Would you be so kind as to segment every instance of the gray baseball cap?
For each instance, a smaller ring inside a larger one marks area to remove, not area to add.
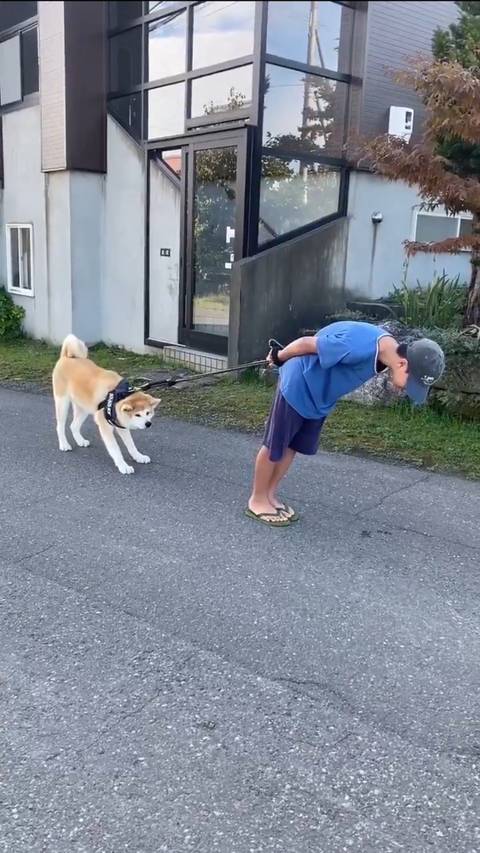
[[[431,386],[439,379],[445,369],[445,356],[440,346],[434,341],[427,338],[423,338],[407,345],[406,357],[408,364],[408,379],[406,387],[406,392],[409,398],[417,405],[425,403]]]

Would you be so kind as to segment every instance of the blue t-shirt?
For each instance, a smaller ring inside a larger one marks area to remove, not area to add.
[[[309,419],[318,419],[327,416],[335,406],[339,398],[355,390],[375,375],[377,371],[378,345],[381,338],[390,335],[383,328],[368,323],[346,321],[334,323],[320,330],[316,336],[318,354],[295,357],[285,361],[280,370],[280,390],[287,402],[303,417]]]

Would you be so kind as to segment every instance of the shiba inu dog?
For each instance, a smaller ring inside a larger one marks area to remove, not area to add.
[[[69,428],[78,447],[88,447],[89,443],[81,433],[81,428],[88,415],[93,416],[107,450],[118,470],[123,474],[132,474],[135,469],[124,461],[115,433],[119,436],[133,460],[143,465],[151,461],[149,456],[139,453],[130,432],[149,428],[160,400],[140,391],[133,391],[118,373],[101,368],[89,359],[87,346],[72,334],[64,339],[58,362],[53,371],[52,379],[59,447],[61,451],[73,450],[66,436],[66,424],[70,403],[73,407],[73,419]]]

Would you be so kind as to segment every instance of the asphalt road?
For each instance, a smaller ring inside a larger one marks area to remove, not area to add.
[[[10,853],[182,853],[252,853],[423,852],[474,853],[480,850],[480,703],[479,699],[480,485],[371,461],[326,454],[299,462],[290,476],[285,496],[303,515],[297,526],[273,532],[243,517],[255,439],[159,419],[137,443],[154,461],[129,477],[117,474],[91,424],[84,430],[94,441],[90,448],[62,455],[57,449],[50,398],[0,390],[0,477],[0,850]]]

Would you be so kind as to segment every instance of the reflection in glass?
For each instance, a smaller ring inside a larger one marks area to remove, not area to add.
[[[141,117],[141,93],[136,93],[132,95],[108,100],[108,110],[118,121],[135,139],[139,140],[142,138]]]
[[[19,288],[20,286],[19,250],[19,228],[9,228],[10,240],[11,275],[12,287]]]
[[[225,2],[205,2],[194,6],[193,41],[193,68],[198,68],[253,54],[254,23],[255,3],[248,0],[240,2],[232,2],[228,0]]]
[[[258,239],[260,244],[266,243],[280,236],[318,220],[336,213],[339,207],[340,172],[321,164],[294,160],[289,161],[264,155],[262,162],[260,197],[260,209]]]
[[[416,234],[415,239],[420,242],[426,242],[424,243],[434,242],[457,236],[458,222],[457,217],[440,215],[440,216],[419,213],[417,216],[416,227]]]
[[[173,5],[175,5],[175,0],[167,0],[164,2],[156,2],[156,0],[150,0],[150,2],[147,2],[147,13],[150,14],[166,10]]]
[[[115,28],[127,25],[133,20],[142,16],[143,13],[141,0],[118,0],[115,2],[108,2],[109,26]]]
[[[171,172],[173,172],[177,177],[181,177],[182,165],[182,149],[173,149],[171,150],[166,150],[162,151],[160,155],[162,160]]]
[[[192,79],[192,95],[191,116],[196,117],[250,108],[252,99],[252,66],[248,65],[211,75],[206,77]]]
[[[26,31],[21,34],[21,55],[22,77],[22,94],[25,96],[39,91],[39,76],[38,45],[37,28],[35,27]]]
[[[30,229],[22,228],[20,231],[20,252],[21,274],[20,280],[23,289],[30,290],[32,289],[31,276],[30,277],[31,267],[31,261]]]
[[[234,255],[236,202],[237,148],[233,146],[222,148],[213,148],[196,152],[194,164],[195,176],[193,210],[193,328],[201,332],[224,336],[228,336],[231,272]]]
[[[282,149],[292,153],[316,153],[319,149],[325,154],[339,157],[342,153],[348,88],[347,84],[322,77],[267,64],[266,71],[266,90],[264,102],[264,131],[263,146],[275,149]]]
[[[37,2],[0,2],[0,31],[8,29],[37,15]]]
[[[142,27],[136,27],[111,38],[109,43],[110,63],[110,92],[119,92],[140,84],[142,80],[142,65],[141,61],[142,49]]]
[[[353,11],[348,7],[326,0],[319,2],[287,2],[272,0],[268,6],[267,52],[272,54],[334,71],[348,72],[350,65],[350,39],[353,21]]]
[[[148,80],[151,81],[183,73],[186,66],[186,12],[182,10],[173,13],[150,24],[148,28]]]
[[[181,82],[148,91],[148,138],[153,139],[181,135],[184,131],[185,89],[185,83]]]

